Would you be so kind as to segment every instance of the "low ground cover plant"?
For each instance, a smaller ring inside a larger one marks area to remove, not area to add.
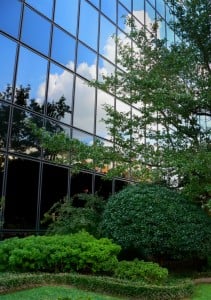
[[[15,271],[28,272],[35,271],[54,272],[77,271],[77,272],[111,274],[118,264],[117,256],[121,248],[110,240],[106,238],[97,239],[85,231],[69,235],[39,236],[31,236],[24,238],[11,238],[0,243],[0,271]]]

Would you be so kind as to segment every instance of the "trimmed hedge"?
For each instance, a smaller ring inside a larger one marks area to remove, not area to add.
[[[178,283],[173,285],[166,286],[158,285],[145,285],[142,283],[135,283],[131,281],[121,280],[115,278],[109,277],[100,277],[84,275],[66,273],[60,274],[48,274],[45,273],[41,274],[11,274],[2,276],[0,283],[0,293],[4,294],[16,289],[31,287],[31,286],[53,284],[69,285],[83,289],[91,291],[104,293],[117,296],[133,297],[135,298],[149,300],[170,300],[174,299],[177,300],[182,299],[189,296],[193,293],[193,281],[187,280],[182,282],[178,281]]]
[[[31,236],[24,238],[13,238],[0,242],[0,271],[39,272],[39,271],[50,272],[57,272],[76,271],[88,273],[95,273],[108,274],[113,273],[118,263],[117,256],[120,251],[120,246],[113,244],[108,238],[102,238],[98,240],[85,231],[75,234],[60,236],[61,235],[50,236]]]

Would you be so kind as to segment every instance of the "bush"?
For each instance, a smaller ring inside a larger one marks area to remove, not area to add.
[[[32,236],[20,239],[16,238],[11,238],[0,243],[0,271],[44,271],[51,272],[76,271],[90,273],[112,273],[117,265],[118,261],[117,256],[120,250],[120,246],[113,244],[109,239],[103,238],[98,240],[84,231],[79,233],[70,235],[62,236],[57,235],[53,236]]]
[[[168,278],[168,270],[165,268],[160,267],[157,263],[140,261],[136,259],[133,261],[121,261],[119,262],[117,267],[115,270],[115,276],[122,279],[135,280],[139,280],[152,283],[165,281],[164,280]]]
[[[104,202],[102,198],[98,196],[84,193],[85,194],[78,194],[71,198],[64,198],[64,200],[56,203],[51,207],[49,211],[45,213],[42,223],[47,223],[48,227],[47,234],[66,234],[75,233],[81,230],[85,230],[96,237],[99,237],[98,227],[100,222],[102,218],[102,214],[104,207]]]
[[[102,228],[104,235],[112,239],[116,243],[120,245],[126,253],[132,253],[133,258],[137,257],[143,259],[152,261],[173,260],[191,260],[196,258],[205,258],[211,250],[211,219],[198,207],[184,198],[178,193],[162,186],[150,184],[141,184],[139,185],[132,185],[127,187],[118,193],[110,197],[107,204],[103,215]]]

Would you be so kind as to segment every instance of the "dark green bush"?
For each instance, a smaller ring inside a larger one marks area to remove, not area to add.
[[[120,250],[120,246],[113,244],[110,240],[103,238],[98,240],[86,232],[82,232],[70,235],[62,236],[57,235],[53,236],[32,236],[20,239],[14,238],[6,240],[0,243],[0,270],[5,271],[43,271],[52,272],[75,271],[91,273],[112,273],[118,263],[117,256]]]
[[[117,267],[115,270],[115,276],[122,279],[126,279],[136,281],[136,280],[140,280],[146,282],[152,282],[150,283],[161,282],[168,278],[168,270],[165,268],[160,267],[157,263],[141,261],[140,261],[136,259],[132,261],[121,261],[119,262]]]
[[[179,260],[193,260],[196,258],[205,258],[211,249],[211,219],[198,207],[184,198],[177,192],[158,185],[148,184],[141,184],[139,185],[132,185],[127,187],[118,193],[110,197],[107,204],[103,215],[102,228],[104,235],[113,239],[114,242],[122,246],[125,253],[132,253],[133,258],[137,257],[143,259],[152,261]]]
[[[99,224],[102,218],[102,213],[104,209],[104,200],[100,197],[96,195],[88,194],[84,193],[82,194],[78,194],[71,198],[64,198],[64,200],[56,203],[51,207],[49,211],[45,213],[44,218],[41,222],[48,224],[47,234],[66,234],[75,233],[81,230],[85,230],[96,237],[99,237]]]

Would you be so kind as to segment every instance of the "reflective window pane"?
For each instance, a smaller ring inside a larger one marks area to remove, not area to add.
[[[25,101],[29,106],[33,99],[38,104],[42,105],[45,97],[46,78],[47,66],[47,61],[41,57],[26,49],[22,47],[20,50],[17,77],[16,88],[20,87],[25,89],[30,86],[29,94],[25,98],[19,99],[23,102],[17,102],[17,96],[16,99],[16,103],[20,105],[25,105]]]
[[[147,0],[154,8],[155,6],[155,1],[157,0]]]
[[[156,0],[156,8],[160,15],[164,18],[165,18],[165,7],[164,0]]]
[[[129,10],[131,10],[131,1],[133,0],[121,0],[121,3]]]
[[[83,172],[78,173],[80,174],[76,174],[72,176],[71,183],[71,196],[81,193],[88,192],[88,193],[92,193],[92,174],[85,173]]]
[[[40,118],[32,114],[27,113],[23,110],[14,108],[13,112],[12,127],[11,134],[10,147],[10,151],[13,151],[23,153],[31,156],[38,157],[40,156],[40,143],[38,139],[31,129],[29,125],[26,125],[28,121],[33,123],[34,124],[40,129],[43,125],[43,120]]]
[[[97,106],[96,125],[96,135],[97,135],[104,138],[110,139],[109,132],[107,128],[108,125],[105,124],[105,120],[107,119],[106,111],[105,110],[104,105],[109,105],[114,106],[114,98],[110,95],[100,90],[98,90],[97,97]]]
[[[48,54],[49,45],[50,33],[50,22],[49,22],[39,15],[30,9],[26,7],[24,11],[23,25],[22,32],[22,41],[34,48],[45,54]]]
[[[146,25],[150,31],[151,29],[152,31],[152,24],[154,23],[155,19],[155,10],[147,1],[146,3]]]
[[[68,189],[68,171],[67,169],[55,166],[44,164],[43,168],[42,187],[41,205],[40,208],[40,222],[41,220],[40,228],[45,229],[48,225],[48,224],[42,222],[44,218],[44,214],[52,207],[52,205],[59,201],[63,200],[67,195]]]
[[[47,114],[56,117],[58,121],[59,120],[65,123],[70,124],[71,117],[72,103],[72,92],[73,78],[73,74],[64,69],[63,69],[59,67],[54,64],[51,64],[48,87],[48,95]]]
[[[128,29],[128,28],[125,23],[126,21],[126,19],[128,15],[128,11],[121,5],[119,5],[118,8],[118,25],[123,31],[127,31]]]
[[[162,19],[158,22],[158,26],[157,37],[161,39],[165,39],[166,37],[166,24],[164,20]]]
[[[105,17],[101,16],[100,23],[100,41],[99,50],[102,55],[113,62],[115,62],[115,41],[112,37],[115,33],[116,30],[114,25],[107,19]]]
[[[88,132],[93,133],[94,125],[94,117],[95,97],[95,89],[87,86],[88,85],[84,81],[77,77],[76,82],[75,99],[74,114],[73,119],[74,117],[74,126],[75,126]]]
[[[76,35],[77,20],[78,14],[78,0],[73,0],[69,1],[65,0],[58,0],[56,1],[55,18],[55,22],[68,31],[74,35]]]
[[[174,43],[174,33],[172,29],[168,26],[166,27],[167,29],[167,44],[170,45]]]
[[[22,159],[15,157],[10,157],[8,167],[7,188],[6,192],[5,205],[5,216],[4,229],[35,229],[36,224],[37,206],[38,185],[39,173],[39,163],[28,160]]]
[[[26,2],[42,13],[46,15],[47,17],[51,18],[52,14],[52,8],[53,0],[44,0],[40,1],[34,0],[26,0]]]
[[[6,104],[5,103],[0,101],[0,149],[5,149],[7,140],[8,128],[9,115],[10,111],[10,106]],[[1,166],[1,161],[0,163],[0,168]]]
[[[77,73],[86,78],[92,80],[92,79],[96,79],[96,58],[97,60],[96,53],[95,53],[80,43],[79,43],[78,47],[77,64]]]
[[[106,199],[110,196],[112,195],[112,181],[110,180],[103,180],[105,179],[101,176],[96,175],[95,178],[95,193],[100,196]]]
[[[99,7],[99,1],[101,0],[87,0],[96,6],[97,7]]]
[[[52,52],[52,58],[65,66],[70,69],[73,70],[74,66],[75,50],[75,40],[70,36],[63,31],[59,29],[56,27],[54,27],[53,37]]]
[[[134,15],[138,14],[139,11],[140,15],[144,15],[143,14],[144,8],[144,4],[145,0],[140,0],[142,1],[138,0],[133,0],[133,14],[136,14]],[[142,23],[143,20],[144,19],[137,16],[136,17],[141,20]],[[142,11],[142,14],[141,13]]]
[[[109,18],[115,22],[116,22],[116,2],[118,1],[108,0],[101,0],[101,9],[104,14]]]
[[[0,198],[2,195],[3,179],[4,173],[5,162],[5,158],[3,154],[0,154]],[[1,219],[0,220],[1,223]],[[1,218],[1,215],[0,217]]]
[[[95,49],[97,48],[98,27],[98,14],[97,10],[93,8],[93,7],[83,0],[82,0],[81,5],[80,16],[79,35],[79,39],[84,42],[88,45]]]
[[[98,79],[100,80],[102,79],[102,75],[108,76],[109,75],[114,74],[115,68],[116,67],[105,59],[101,58],[99,58],[99,64],[98,68],[99,66],[98,73]]]
[[[1,0],[0,3],[0,30],[4,31],[16,37],[18,36],[19,27],[21,8],[21,2],[17,0]]]
[[[13,80],[13,75],[15,59],[16,49],[16,43],[13,42],[7,38],[1,35],[0,36],[0,49],[4,49],[4,51],[1,51],[0,60],[0,93],[4,92],[6,89],[8,84],[11,85]]]
[[[80,141],[85,144],[90,145],[94,144],[93,143],[93,136],[85,133],[79,130],[73,129],[72,134],[72,138],[76,139]]]

